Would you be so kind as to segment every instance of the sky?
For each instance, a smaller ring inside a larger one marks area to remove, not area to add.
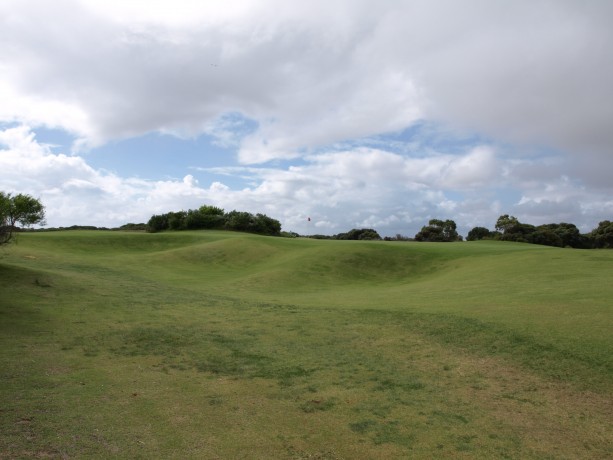
[[[48,227],[87,225],[111,227],[147,221],[151,215],[212,205],[226,209],[262,213],[281,221],[283,230],[307,234],[335,234],[355,228],[374,228],[383,236],[413,236],[431,219],[453,219],[464,236],[476,225],[493,229],[499,215],[510,214],[529,224],[573,222],[585,233],[613,215],[613,2],[606,0],[405,0],[298,0],[150,1],[119,0],[0,0],[0,191],[31,194],[45,204]]]

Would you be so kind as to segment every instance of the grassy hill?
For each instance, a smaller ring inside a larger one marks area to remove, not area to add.
[[[2,251],[0,261],[0,397],[0,457],[243,458],[610,458],[612,454],[613,327],[613,251],[583,251],[499,242],[415,243],[287,239],[214,231],[151,234],[122,232],[68,231],[19,235],[18,244]]]

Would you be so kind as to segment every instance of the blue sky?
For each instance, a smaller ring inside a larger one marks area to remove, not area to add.
[[[152,214],[207,205],[264,213],[281,221],[285,231],[332,234],[358,227],[374,227],[383,235],[413,235],[431,218],[454,219],[464,235],[476,225],[492,228],[499,214],[511,214],[528,223],[573,222],[586,232],[613,216],[612,181],[613,58],[612,5],[605,1],[440,1],[376,2],[340,0],[293,2],[275,0],[212,2],[180,0],[169,2],[58,0],[5,0],[0,9],[0,191],[33,194],[46,204],[48,226],[93,225],[113,227],[129,222],[146,222]]]

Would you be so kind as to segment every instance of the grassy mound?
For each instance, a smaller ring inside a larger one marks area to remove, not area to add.
[[[421,458],[442,457],[513,458],[607,458],[613,455],[611,396],[613,388],[613,329],[611,272],[613,252],[570,250],[500,242],[442,244],[285,239],[216,231],[149,233],[68,231],[19,235],[19,243],[2,252],[0,263],[0,457],[186,458]]]

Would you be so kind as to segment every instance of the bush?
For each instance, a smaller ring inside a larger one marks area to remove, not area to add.
[[[613,248],[613,222],[606,220],[600,222],[597,228],[592,231],[589,235],[593,243],[593,246],[597,248]]]
[[[488,229],[484,227],[475,227],[470,230],[467,236],[466,241],[473,241],[491,238],[495,234]]]
[[[140,231],[147,230],[147,225],[144,223],[139,223],[137,224],[133,223],[129,223],[123,225],[119,227],[119,230]]]
[[[333,238],[340,240],[381,240],[380,234],[373,229],[365,228],[360,229],[353,229],[348,232],[338,234]]]
[[[153,233],[166,230],[169,228],[168,219],[168,214],[163,214],[161,215],[153,215],[149,220],[146,226],[147,227],[147,231]]]
[[[167,230],[183,230],[188,229],[192,230],[205,229],[222,229],[240,231],[277,236],[281,234],[281,223],[277,220],[271,218],[263,214],[254,215],[250,213],[235,210],[225,214],[223,209],[212,206],[205,205],[196,210],[192,210],[166,213],[161,215],[153,215],[148,222],[146,226],[147,231],[152,232],[157,232]]]
[[[428,225],[423,227],[415,236],[415,241],[434,242],[447,242],[460,241],[460,237],[456,230],[456,223],[452,220],[447,220],[443,221],[438,219],[431,219]]]

